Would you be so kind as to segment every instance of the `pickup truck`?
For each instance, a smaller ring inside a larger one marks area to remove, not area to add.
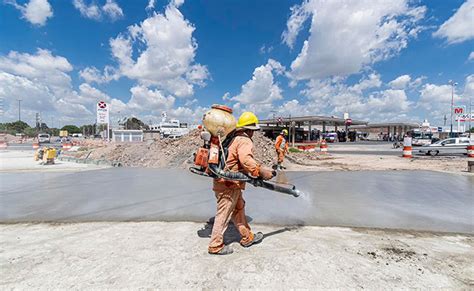
[[[462,137],[460,138],[451,138],[439,141],[432,144],[422,146],[419,150],[419,152],[428,155],[434,156],[440,154],[467,154],[467,147],[470,143],[474,145],[474,141],[468,138]]]

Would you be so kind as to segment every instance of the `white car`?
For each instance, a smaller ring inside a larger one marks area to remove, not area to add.
[[[434,156],[440,154],[467,154],[467,147],[470,143],[470,141],[472,145],[474,141],[467,138],[448,138],[450,139],[441,140],[432,144],[427,145],[423,146],[419,149],[419,152],[428,155]]]

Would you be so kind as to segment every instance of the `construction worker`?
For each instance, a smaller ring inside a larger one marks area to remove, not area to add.
[[[280,170],[283,168],[282,165],[285,156],[288,152],[288,143],[287,141],[288,131],[287,129],[283,129],[280,134],[277,138],[276,140],[275,147],[277,155],[277,169]]]
[[[245,188],[245,182],[220,179],[219,178],[214,179],[213,188],[217,201],[217,212],[215,218],[208,250],[209,254],[225,255],[230,254],[234,251],[227,245],[224,245],[223,237],[226,230],[231,219],[238,230],[241,236],[240,244],[244,247],[249,247],[262,241],[264,236],[261,232],[253,233],[247,221],[245,213],[245,202],[242,196],[242,192]],[[242,172],[250,176],[257,177],[267,180],[273,178],[276,174],[272,169],[261,165],[254,159],[252,138],[254,131],[259,130],[258,119],[252,112],[244,112],[238,120],[235,136],[228,148],[228,155],[226,161],[226,166],[229,171]]]

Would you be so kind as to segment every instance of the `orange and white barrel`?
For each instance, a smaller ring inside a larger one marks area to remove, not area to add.
[[[39,144],[40,143],[35,142],[32,144],[32,148],[34,149],[38,149],[40,147]]]
[[[323,139],[321,142],[320,146],[320,150],[321,154],[326,154],[328,151],[328,146],[325,140]]]
[[[403,149],[403,158],[412,158],[412,146],[404,146]]]
[[[467,156],[470,157],[474,157],[474,145],[468,145],[467,148]]]
[[[70,143],[63,143],[62,148],[64,150],[68,150],[72,148],[72,144]]]

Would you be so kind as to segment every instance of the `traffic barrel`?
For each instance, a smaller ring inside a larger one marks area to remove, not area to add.
[[[404,146],[403,149],[403,158],[412,158],[412,146]]]
[[[467,156],[470,157],[474,157],[474,145],[468,145],[467,148]]]
[[[32,147],[34,149],[38,149],[40,146],[38,142],[33,142]]]
[[[321,141],[320,148],[321,154],[326,154],[328,151],[328,146],[325,140],[324,139]]]
[[[72,144],[68,142],[69,143],[63,143],[62,148],[62,149],[66,151],[72,148]]]

